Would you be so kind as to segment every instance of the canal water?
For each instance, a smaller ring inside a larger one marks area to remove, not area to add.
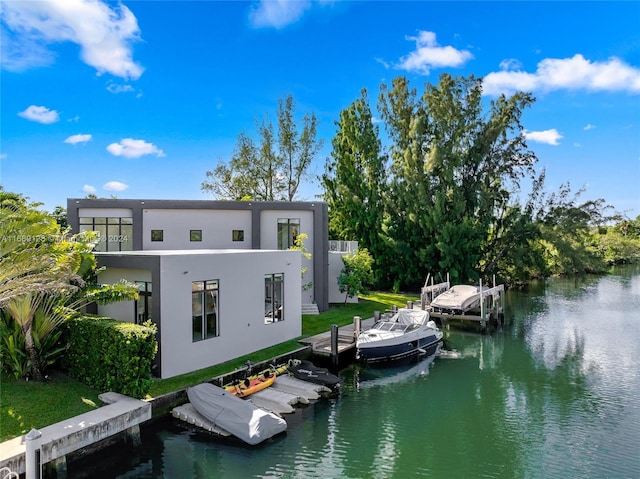
[[[507,292],[507,322],[500,331],[484,335],[472,331],[446,330],[443,348],[449,354],[396,368],[372,369],[353,364],[339,372],[344,385],[338,398],[320,401],[285,417],[289,425],[286,434],[253,448],[218,440],[186,429],[169,417],[143,429],[143,445],[134,449],[115,449],[69,465],[68,477],[115,478],[443,478],[640,478],[640,267],[614,269],[612,275],[579,279],[555,279],[533,285],[528,292]]]

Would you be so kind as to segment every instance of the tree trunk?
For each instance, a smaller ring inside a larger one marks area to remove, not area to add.
[[[30,367],[33,380],[41,382],[44,380],[42,373],[40,369],[39,364],[37,353],[33,340],[32,333],[32,328],[31,323],[24,332],[25,336],[25,348],[28,355],[31,368]]]

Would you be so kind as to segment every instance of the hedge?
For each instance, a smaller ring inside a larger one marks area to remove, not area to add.
[[[136,398],[143,398],[148,393],[151,383],[151,371],[152,363],[157,351],[156,330],[154,325],[139,325],[103,317],[86,314],[67,321],[64,326],[64,337],[69,346],[62,365],[67,370],[69,375],[99,390],[116,392]]]

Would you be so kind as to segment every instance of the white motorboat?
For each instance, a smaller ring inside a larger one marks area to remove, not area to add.
[[[468,312],[477,312],[480,307],[481,290],[479,286],[467,285],[456,285],[434,298],[430,305],[433,312],[452,314],[464,314]]]
[[[386,316],[376,322],[372,328],[359,333],[356,343],[357,353],[357,358],[369,363],[389,361],[408,357],[414,355],[433,355],[444,334],[437,327],[436,322],[429,320],[429,311],[408,309],[399,309],[394,315]]]

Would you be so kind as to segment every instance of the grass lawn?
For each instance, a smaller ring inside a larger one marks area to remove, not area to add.
[[[99,405],[98,394],[103,393],[60,373],[51,374],[51,379],[43,383],[19,380],[5,374],[0,375],[0,442],[29,432],[32,428],[40,428],[89,411]],[[420,296],[376,292],[362,296],[359,303],[340,304],[332,305],[329,310],[317,315],[303,315],[302,337],[309,337],[329,330],[332,324],[343,326],[352,323],[354,315],[365,319],[373,316],[374,311],[383,311],[393,305],[404,306],[408,300],[418,301]],[[293,351],[301,347],[297,340],[291,340],[219,365],[171,378],[154,380],[148,395],[154,397],[200,383],[243,366],[247,360],[258,362]]]

